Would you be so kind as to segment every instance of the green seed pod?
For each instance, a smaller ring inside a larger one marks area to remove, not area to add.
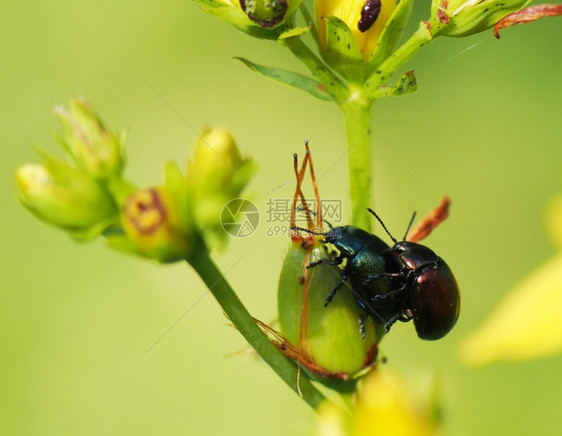
[[[341,280],[341,272],[337,267],[321,264],[312,269],[305,268],[312,260],[329,257],[322,245],[317,239],[310,248],[304,248],[302,242],[292,241],[280,274],[278,293],[278,304],[279,320],[282,334],[294,345],[319,366],[335,374],[339,373],[352,374],[371,364],[376,356],[376,346],[374,324],[370,318],[365,319],[366,337],[362,340],[359,323],[361,311],[353,299],[351,291],[347,285],[340,289],[332,302],[328,306],[324,307],[328,294]]]
[[[330,257],[320,240],[320,236],[292,234],[290,246],[281,270],[278,292],[278,309],[281,332],[290,344],[283,344],[282,349],[312,373],[325,377],[347,379],[363,369],[371,367],[376,358],[377,348],[375,325],[372,320],[362,316],[361,310],[353,299],[351,289],[345,284],[329,305],[325,307],[327,297],[332,289],[341,283],[341,270],[337,267],[321,263],[314,268],[306,268],[311,262]],[[316,199],[316,204],[321,206],[321,202],[308,143],[304,142],[308,152],[299,171],[298,166],[298,156],[294,154],[294,169],[297,181],[291,212],[291,227],[295,227],[296,208],[299,198],[305,213],[308,228],[322,228],[322,210],[318,208],[315,214],[316,220],[314,224],[301,187],[305,172],[308,164]]]

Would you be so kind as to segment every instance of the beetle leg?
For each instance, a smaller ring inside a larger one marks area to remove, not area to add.
[[[385,322],[385,333],[388,334],[393,324],[398,320],[401,315],[402,314],[397,314],[391,318],[386,324]]]
[[[413,319],[414,318],[414,314],[412,309],[410,308],[409,308],[404,311],[405,319],[403,322],[407,322]]]
[[[343,257],[338,257],[335,259],[320,259],[316,261],[310,263],[306,268],[311,268],[323,263],[323,264],[332,265],[340,265],[343,261]]]
[[[343,273],[341,277],[342,281],[331,290],[329,295],[328,296],[324,305],[326,308],[333,299],[336,293],[345,283],[348,277],[346,273]]]
[[[366,334],[365,323],[367,315],[365,313],[361,313],[359,316],[358,323],[359,321],[359,329],[361,336],[361,340],[364,341],[366,337]]]
[[[392,299],[398,297],[400,297],[403,292],[406,288],[405,284],[399,288],[388,292],[384,294],[377,294],[371,297],[373,301],[383,301],[388,299]]]
[[[402,313],[398,313],[393,316],[386,324],[385,322],[385,333],[389,332],[393,324],[398,321],[405,322],[406,322],[410,321],[413,317],[413,313],[406,311],[406,316]]]

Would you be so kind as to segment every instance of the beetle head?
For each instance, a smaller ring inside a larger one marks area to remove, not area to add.
[[[403,241],[397,243],[391,248],[391,252],[410,270],[416,270],[426,265],[437,265],[438,257],[431,249],[423,245],[412,242]]]

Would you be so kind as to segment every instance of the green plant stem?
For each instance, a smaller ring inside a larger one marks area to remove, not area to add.
[[[371,175],[371,148],[370,115],[373,101],[363,99],[359,91],[351,94],[351,98],[340,106],[343,112],[346,136],[346,150],[348,162],[348,173],[352,215],[352,224],[367,231],[371,230],[372,217],[366,211],[367,207],[374,208],[374,200]]]
[[[220,305],[230,320],[239,331],[260,356],[292,390],[298,393],[297,379],[298,371],[294,364],[279,351],[256,323],[212,260],[206,250],[202,249],[188,259],[188,261],[205,283]],[[299,381],[300,391],[304,400],[315,409],[326,399],[322,393],[316,389],[305,375],[301,373]]]
[[[365,84],[366,87],[372,89],[376,89],[392,76],[397,70],[401,66],[410,58],[416,54],[422,47],[432,41],[432,35],[425,22],[421,22],[417,31],[385,60],[378,67],[376,72],[369,77]]]
[[[344,101],[339,100],[344,116],[346,138],[349,178],[349,184],[352,213],[352,224],[370,232],[372,221],[371,217],[366,211],[367,207],[374,208],[374,195],[371,180],[371,144],[370,119],[371,107],[374,102],[372,97],[374,92],[382,86],[397,70],[404,63],[432,39],[431,33],[423,21],[418,30],[403,44],[383,62],[364,84],[349,87],[349,97]]]

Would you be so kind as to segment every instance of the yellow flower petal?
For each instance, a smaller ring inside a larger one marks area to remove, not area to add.
[[[366,32],[361,32],[358,28],[358,24],[361,18],[361,11],[367,0],[316,0],[315,5],[316,19],[318,27],[319,39],[324,50],[326,42],[324,18],[328,16],[334,16],[342,20],[349,26],[363,59],[368,60],[374,49],[385,25],[395,8],[396,4],[395,0],[382,0],[380,13],[373,25]]]
[[[398,378],[387,371],[377,370],[370,376],[366,380],[356,412],[352,434],[356,436],[385,435],[423,436],[433,434],[433,427],[427,416],[418,409],[412,399],[412,395],[405,387]]]
[[[352,415],[337,407],[332,404],[323,404],[319,410],[319,417],[317,423],[317,431],[320,436],[368,436],[377,435],[408,436],[428,436],[434,434],[436,429],[428,412],[427,408],[421,408],[412,400],[412,395],[398,378],[387,370],[378,369],[370,374],[364,379],[365,383],[360,390],[355,408]]]
[[[334,404],[330,402],[324,402],[319,408],[316,423],[316,433],[320,436],[347,436],[345,421],[349,416],[345,411]]]
[[[482,365],[502,360],[519,360],[532,359],[562,352],[562,252],[553,259],[536,271],[508,295],[484,325],[466,339],[460,350],[462,359],[467,363],[473,365]]]

